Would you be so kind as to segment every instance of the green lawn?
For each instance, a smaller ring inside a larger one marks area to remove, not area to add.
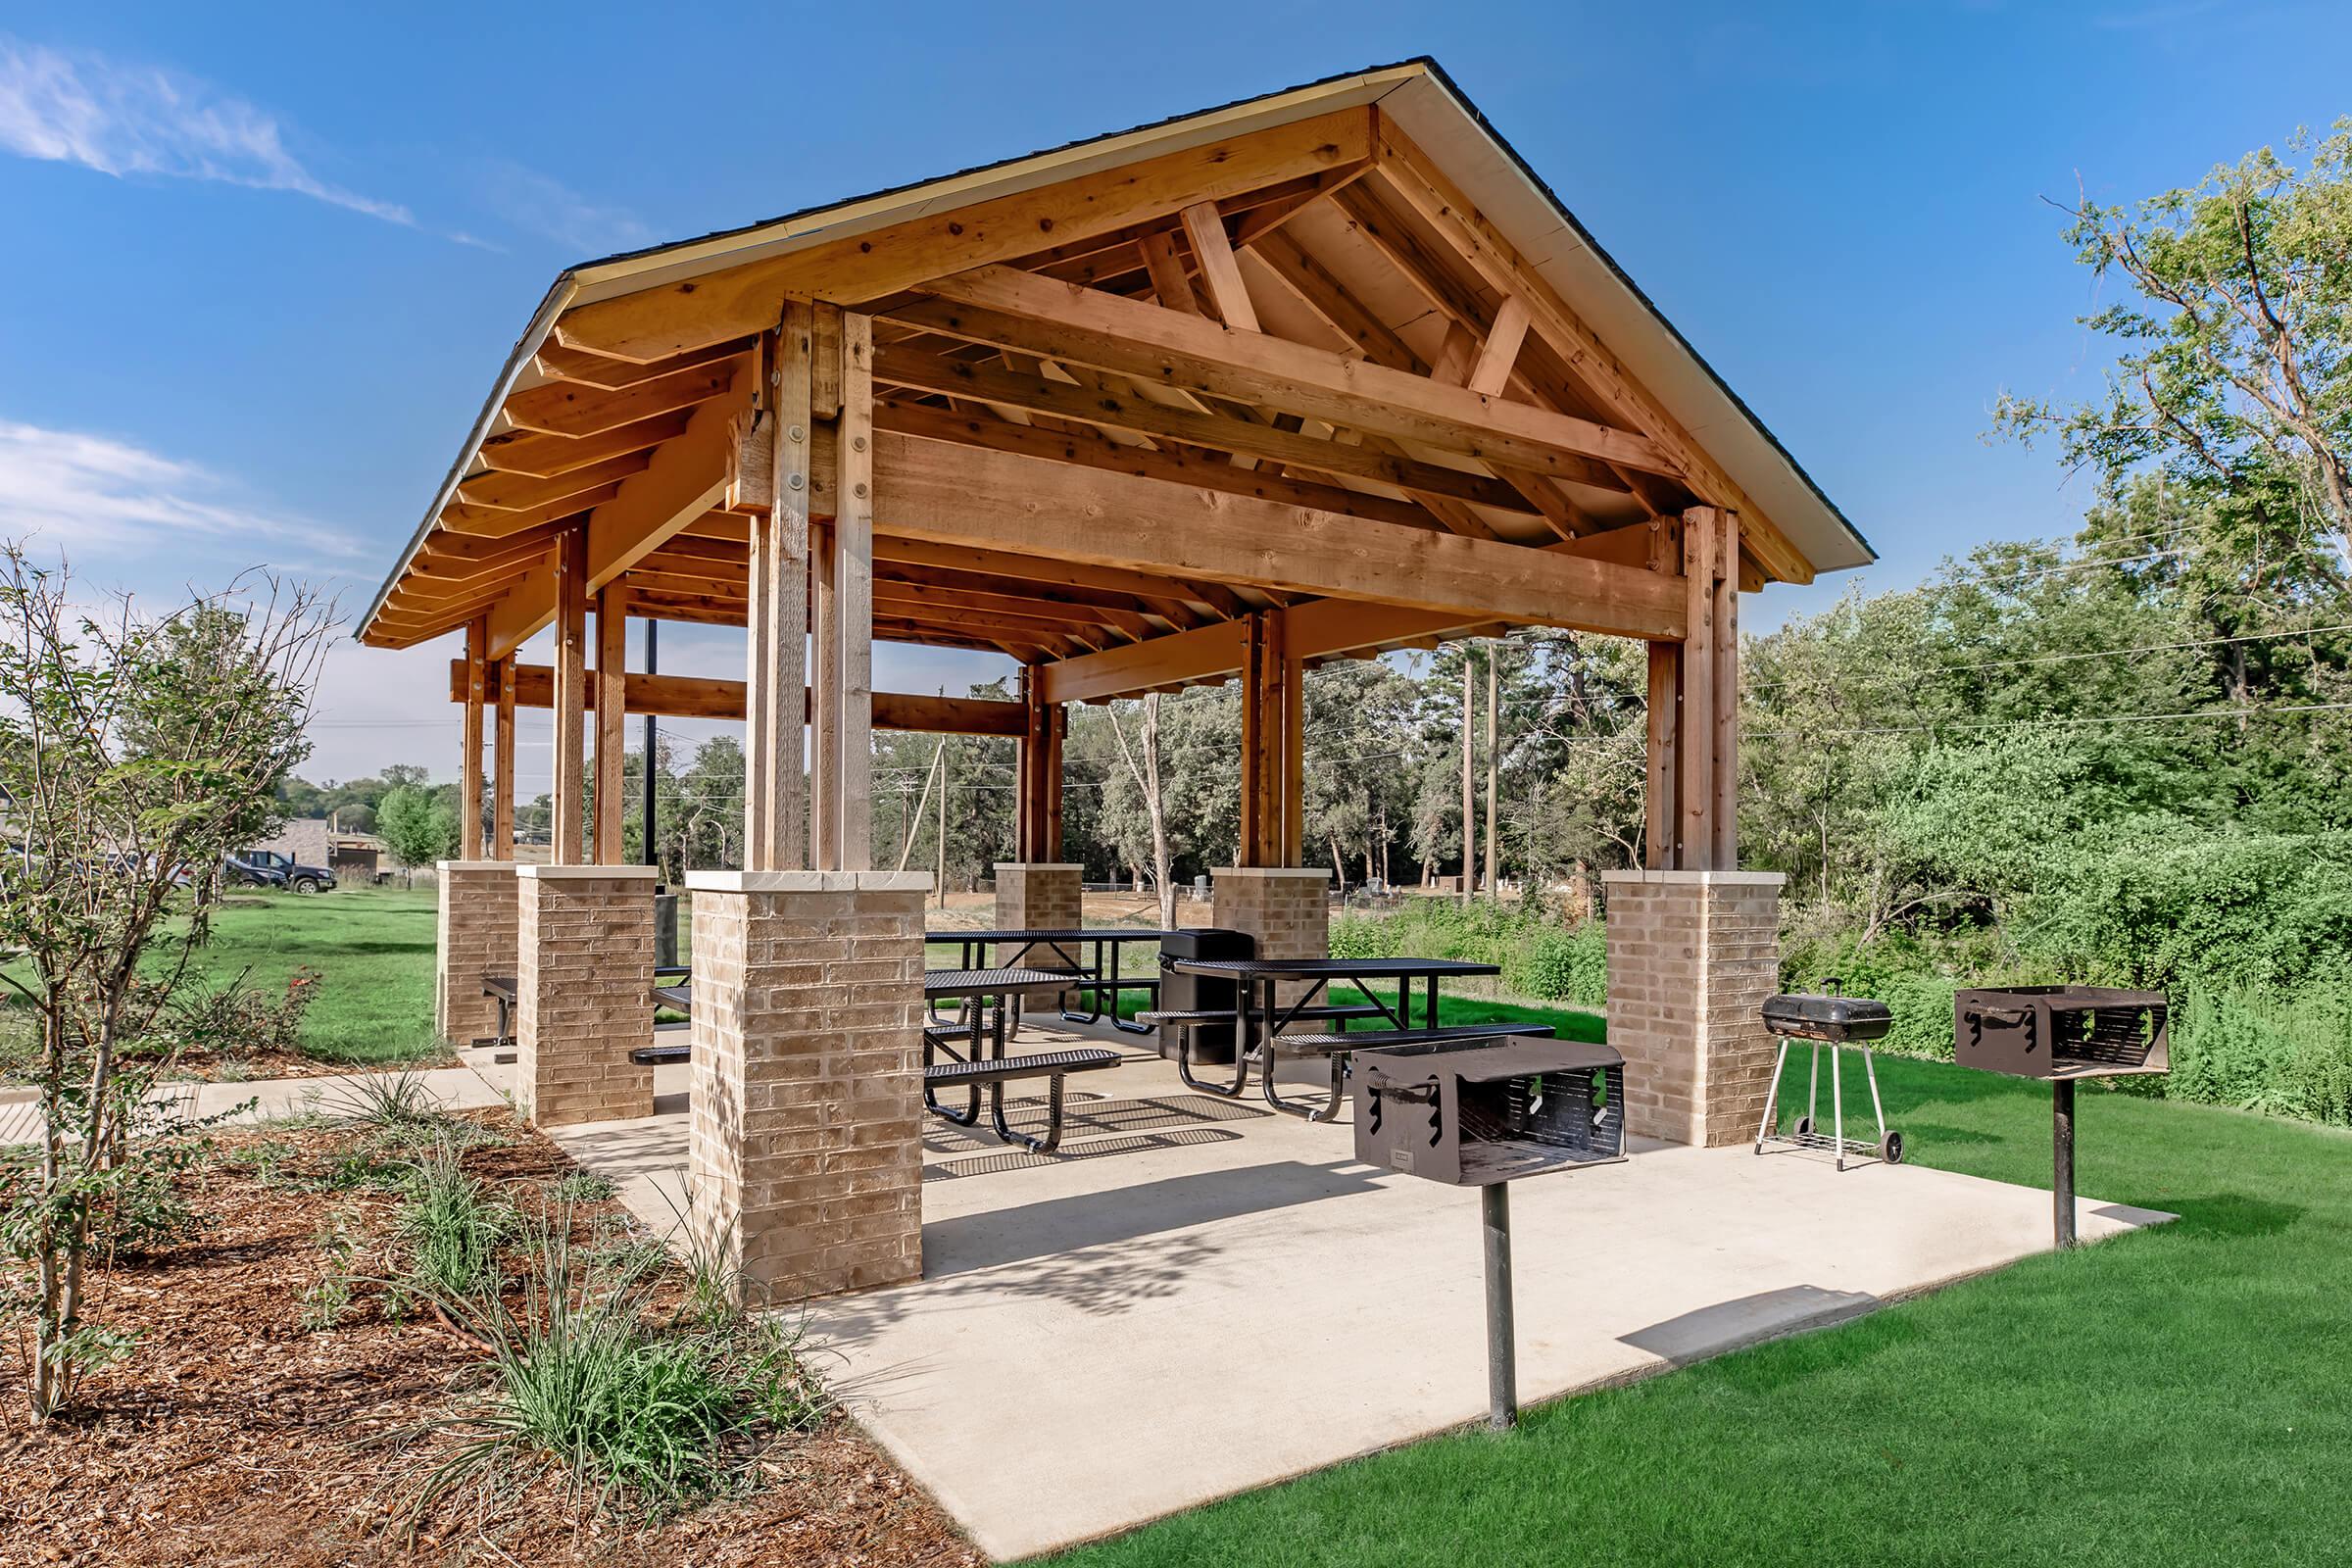
[[[1085,1568],[1186,1564],[1622,1564],[2340,1563],[2352,1549],[2352,1136],[2245,1114],[2086,1089],[2081,1102],[2080,1190],[2088,1196],[2180,1212],[2180,1223],[2019,1265],[1829,1331],[1764,1346],[1642,1383],[1532,1410],[1517,1434],[1438,1439],[1180,1516],[1062,1559]],[[2050,1177],[2047,1091],[1934,1062],[1881,1060],[1887,1105],[1918,1162],[2046,1188]],[[1283,1397],[1315,1398],[1313,1386],[1234,1389],[1278,1421]]]
[[[368,1064],[429,1059],[443,1051],[432,1025],[437,914],[436,895],[429,887],[410,890],[395,887],[346,887],[324,895],[263,894],[246,896],[216,912],[212,944],[198,955],[191,971],[216,986],[248,969],[247,983],[277,989],[307,964],[319,975],[319,992],[306,1018],[302,1044],[307,1053],[324,1060]]]

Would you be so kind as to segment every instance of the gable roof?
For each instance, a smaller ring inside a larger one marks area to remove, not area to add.
[[[1361,71],[686,240],[581,263],[561,272],[517,340],[428,512],[362,620],[364,639],[415,641],[376,635],[380,615],[468,481],[485,476],[484,443],[512,431],[509,400],[545,380],[540,361],[567,314],[627,299],[681,295],[745,269],[777,264],[913,220],[932,219],[1087,176],[1370,105],[1426,155],[1475,211],[1466,215],[1505,243],[1597,337],[1608,358],[1685,431],[1794,553],[1773,575],[1807,579],[1815,572],[1856,566],[1875,559],[1868,543],[1763,423],[1685,339],[1432,59]]]

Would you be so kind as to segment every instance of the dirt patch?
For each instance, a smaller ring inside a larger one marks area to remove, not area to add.
[[[0,1565],[269,1565],[272,1568],[408,1563],[924,1565],[982,1562],[945,1513],[845,1418],[778,1445],[763,1459],[760,1491],[648,1528],[595,1515],[553,1478],[504,1496],[495,1519],[448,1506],[427,1517],[414,1540],[394,1522],[406,1496],[405,1466],[439,1456],[420,1446],[401,1458],[366,1439],[411,1426],[447,1408],[452,1385],[480,1360],[478,1351],[427,1318],[387,1315],[384,1292],[360,1284],[332,1329],[306,1323],[305,1294],[337,1276],[329,1234],[357,1250],[349,1271],[365,1275],[384,1249],[397,1200],[378,1189],[309,1190],[313,1177],[348,1158],[357,1141],[349,1132],[267,1130],[220,1139],[220,1152],[184,1188],[209,1229],[153,1259],[120,1263],[97,1284],[90,1315],[145,1334],[137,1353],[86,1385],[82,1416],[37,1427],[24,1416],[21,1367],[0,1366]],[[495,1110],[475,1118],[510,1141],[469,1152],[466,1167],[523,1207],[545,1209],[549,1185],[577,1168],[548,1141]],[[616,1203],[591,1200],[574,1205],[574,1236],[612,1235],[626,1219]]]

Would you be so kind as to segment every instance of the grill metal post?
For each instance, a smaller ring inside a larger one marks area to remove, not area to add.
[[[2055,1245],[2061,1249],[2073,1248],[2077,1242],[2075,1189],[2075,1082],[2062,1077],[2052,1081],[2053,1120],[2053,1198]]]
[[[1515,1336],[1509,1220],[1508,1182],[1496,1182],[1480,1188],[1481,1200],[1490,1394],[1490,1429],[1506,1430],[1516,1425]]]

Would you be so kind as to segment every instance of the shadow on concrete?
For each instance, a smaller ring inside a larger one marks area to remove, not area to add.
[[[1288,1161],[1208,1171],[930,1222],[924,1228],[925,1276],[930,1280],[1049,1258],[1151,1236],[1335,1198],[1377,1191],[1374,1168],[1346,1159],[1326,1165]]]
[[[1760,1293],[1708,1305],[1620,1336],[1620,1341],[1680,1367],[1777,1335],[1830,1324],[1862,1314],[1881,1303],[1872,1294],[1835,1291],[1811,1285],[1796,1285]]]

